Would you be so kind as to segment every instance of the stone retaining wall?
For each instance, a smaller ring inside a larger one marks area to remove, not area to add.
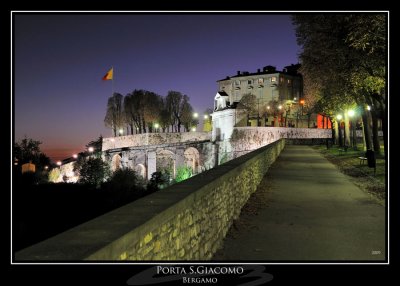
[[[28,248],[16,253],[16,261],[39,260],[55,261],[104,260],[209,260],[222,244],[224,238],[234,219],[238,217],[242,208],[250,196],[254,192],[270,166],[279,155],[285,144],[284,140],[280,140],[259,149],[165,189],[129,204]]]

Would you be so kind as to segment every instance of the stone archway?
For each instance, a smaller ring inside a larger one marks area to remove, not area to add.
[[[137,164],[134,168],[134,170],[138,176],[143,177],[141,178],[146,178],[146,169],[144,165],[142,164]]]
[[[199,152],[196,148],[192,147],[190,147],[186,149],[184,153],[184,162],[185,166],[190,167],[192,170],[193,174],[195,174],[199,172],[200,161],[200,157]]]
[[[112,163],[111,168],[113,172],[114,172],[119,169],[121,168],[121,156],[119,154],[115,154],[112,158]]]
[[[170,174],[171,178],[175,178],[176,174],[175,158],[175,154],[171,151],[167,150],[161,150],[156,152],[156,170],[159,172],[166,172]]]

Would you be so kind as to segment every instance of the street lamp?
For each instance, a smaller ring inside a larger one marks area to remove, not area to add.
[[[121,129],[123,128],[119,129],[119,134],[122,135],[123,133],[123,129]]]
[[[88,150],[90,153],[94,152],[94,148],[93,147],[89,147]]]
[[[353,110],[348,110],[348,114],[351,119],[351,122],[352,144],[355,149],[356,145],[356,141],[354,124],[354,120],[352,119],[355,114],[355,111]]]
[[[59,167],[60,165],[61,167],[62,163],[61,161],[57,161],[56,165],[57,164]]]
[[[196,127],[192,127],[192,129],[191,129],[194,133],[196,131]]]
[[[156,124],[155,122],[154,127],[157,133],[158,127],[159,129],[159,125],[157,122]]]
[[[194,118],[198,118],[198,113],[196,111],[194,114],[193,112],[193,116]]]
[[[208,115],[206,113],[204,116],[204,119],[208,119]]]
[[[75,159],[77,159],[78,155],[76,154],[74,154],[71,156]]]

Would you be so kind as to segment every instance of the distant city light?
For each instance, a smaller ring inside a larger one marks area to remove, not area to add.
[[[348,110],[348,115],[351,117],[355,115],[355,111],[353,110]]]
[[[49,170],[47,169],[50,167],[46,166],[44,168],[45,170]]]
[[[298,98],[294,97],[294,101],[296,101],[296,99]]]
[[[342,116],[343,115],[339,114],[335,117],[339,120],[343,119],[342,118]]]
[[[193,112],[193,116],[194,118],[198,118],[198,113],[196,111],[194,114]]]
[[[61,166],[62,162],[61,161],[57,161],[56,165],[57,164],[59,166]]]
[[[89,147],[88,150],[89,152],[93,152],[94,150],[94,148],[93,147]]]
[[[206,113],[204,116],[204,119],[208,119],[208,115]]]
[[[75,160],[78,156],[77,154],[73,154],[72,156]]]

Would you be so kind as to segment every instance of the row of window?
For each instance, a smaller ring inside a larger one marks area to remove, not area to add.
[[[267,79],[267,81],[272,82],[276,82],[277,80],[277,78],[275,77],[271,77]],[[264,83],[264,79],[263,78],[259,78],[257,81],[258,84],[262,84]],[[249,79],[248,81],[247,79],[247,84],[251,85],[252,84],[254,83],[254,80]],[[235,80],[235,85],[237,86],[241,84],[241,81],[239,80]],[[280,80],[281,83],[283,83],[285,78],[281,77]],[[291,84],[291,80],[289,79],[287,79],[287,83],[290,84]]]

